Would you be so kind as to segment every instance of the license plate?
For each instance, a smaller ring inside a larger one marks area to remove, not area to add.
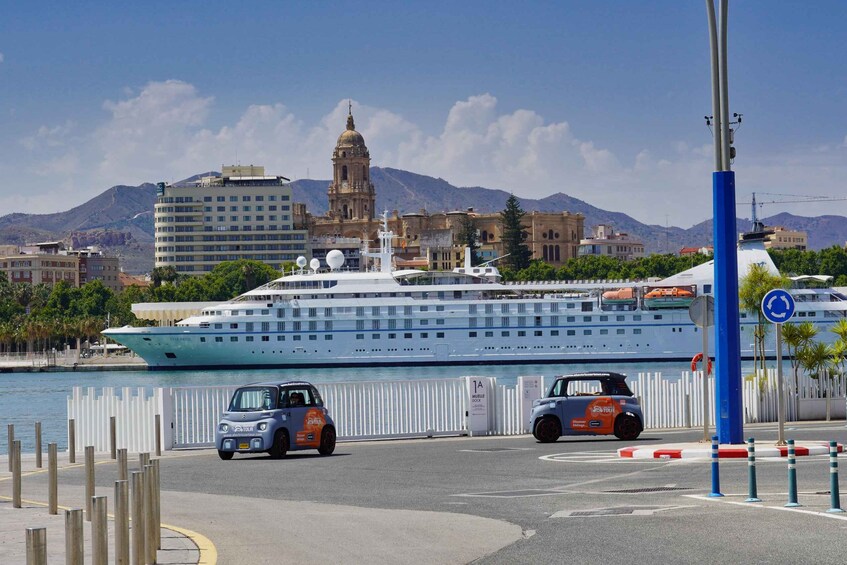
[[[247,443],[239,443],[239,449],[249,449],[249,444]]]

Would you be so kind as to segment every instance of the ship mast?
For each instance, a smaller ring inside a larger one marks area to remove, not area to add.
[[[382,229],[378,231],[378,237],[380,241],[380,251],[377,253],[369,251],[367,247],[363,250],[362,255],[369,257],[378,258],[380,262],[380,272],[389,273],[392,271],[392,265],[393,251],[392,240],[395,234],[388,229],[388,212],[384,211],[382,218]]]

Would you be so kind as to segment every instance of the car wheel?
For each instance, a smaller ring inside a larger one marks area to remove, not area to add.
[[[637,418],[629,415],[621,415],[616,420],[614,426],[614,435],[619,439],[627,441],[635,440],[640,434],[642,430],[641,425]]]
[[[273,445],[269,451],[271,458],[276,459],[284,458],[288,450],[289,442],[287,431],[281,429],[277,431],[274,437]]]
[[[545,416],[536,423],[533,433],[534,437],[541,443],[549,443],[557,441],[561,434],[561,426],[557,419],[551,416]]]
[[[320,446],[318,450],[321,455],[331,455],[334,451],[336,444],[336,434],[335,429],[331,426],[324,426],[322,430]]]
[[[218,454],[220,458],[220,459],[225,461],[230,460],[233,458],[234,452],[224,451],[218,450]]]

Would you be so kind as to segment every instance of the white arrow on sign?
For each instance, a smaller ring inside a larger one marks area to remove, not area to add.
[[[774,295],[767,303],[767,308],[771,311],[771,315],[775,318],[785,318],[787,313],[790,309],[790,305],[787,298],[783,295]],[[773,307],[773,303],[778,297],[783,301],[785,306],[785,310],[780,313],[774,312]]]

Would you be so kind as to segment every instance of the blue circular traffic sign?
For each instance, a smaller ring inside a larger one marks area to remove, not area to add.
[[[793,316],[795,309],[795,302],[790,293],[782,289],[772,289],[763,297],[761,308],[763,314],[767,320],[775,324],[781,324],[787,322]]]

